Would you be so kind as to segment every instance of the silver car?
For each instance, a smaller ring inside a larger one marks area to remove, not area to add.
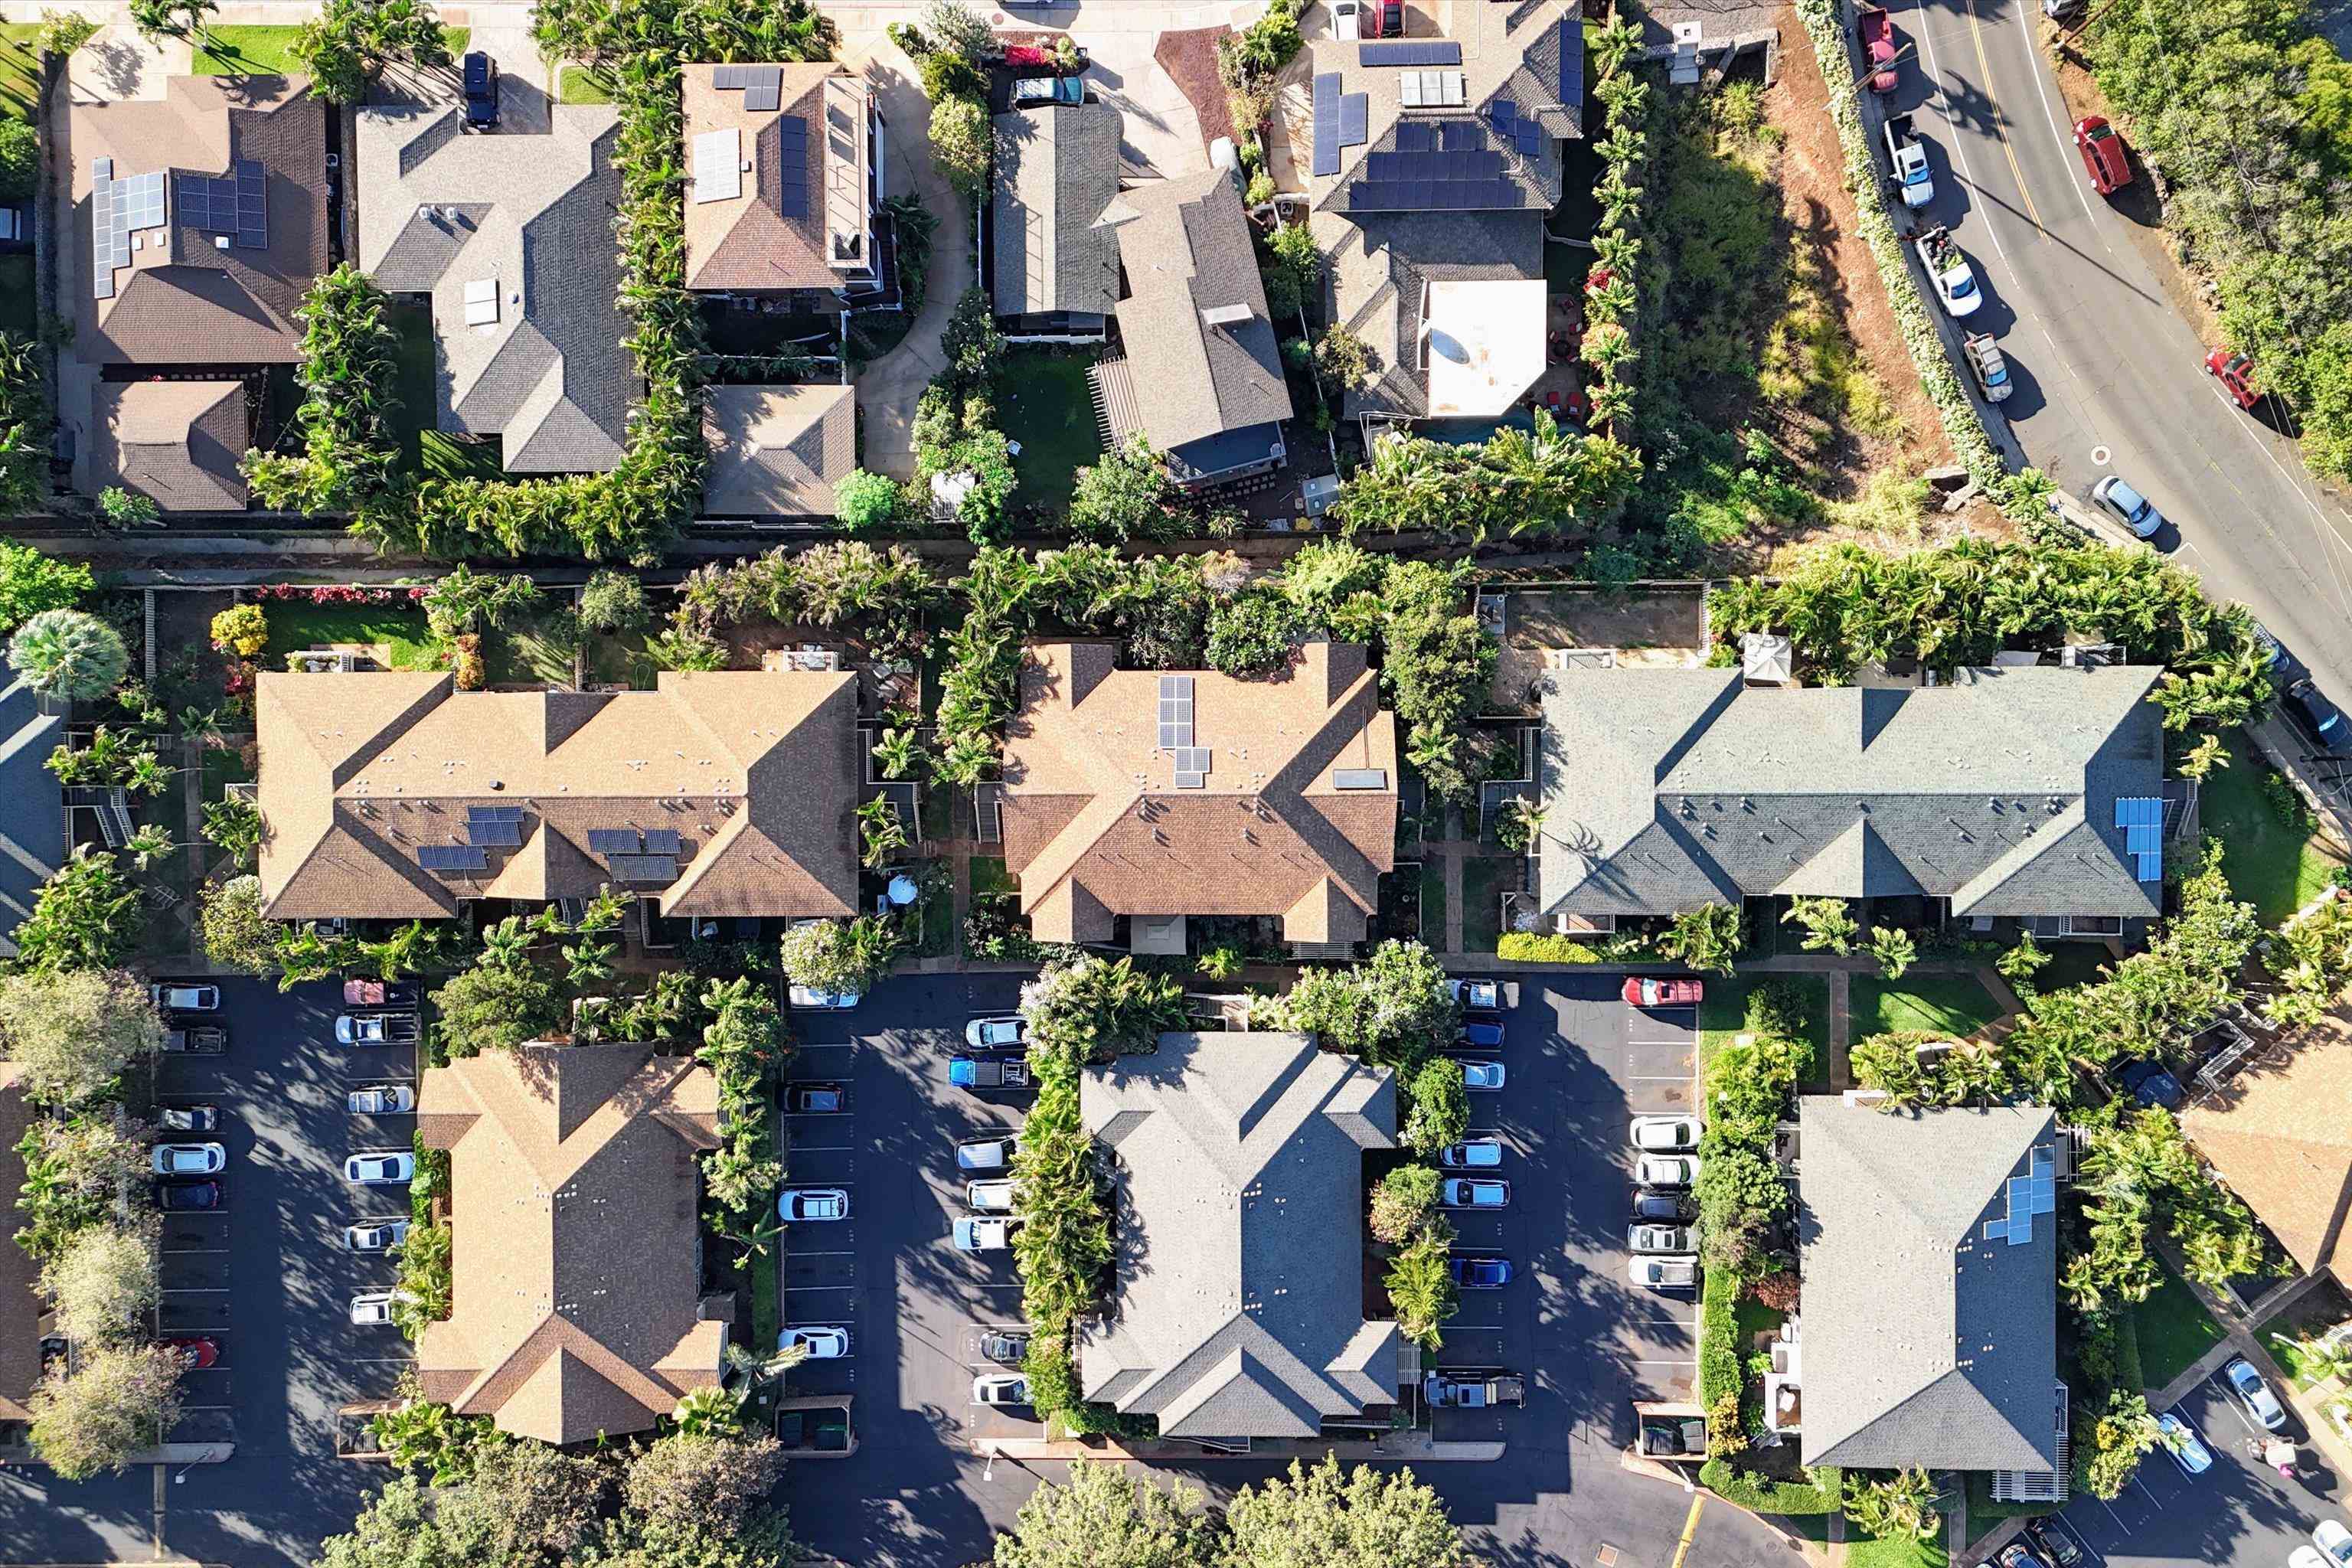
[[[1628,1259],[1628,1278],[1633,1284],[1654,1289],[1682,1289],[1695,1287],[1698,1278],[1698,1259],[1694,1256],[1642,1256]]]
[[[365,1185],[395,1185],[408,1184],[414,1178],[415,1156],[411,1152],[399,1150],[373,1150],[349,1155],[344,1163],[344,1173],[348,1181]]]
[[[971,1182],[966,1186],[966,1202],[972,1209],[985,1213],[1009,1214],[1013,1211],[1015,1184],[1008,1178]]]
[[[407,1218],[385,1218],[357,1223],[346,1226],[343,1234],[346,1248],[359,1252],[380,1252],[402,1246],[413,1224]]]
[[[196,1176],[215,1174],[226,1166],[226,1148],[216,1142],[178,1144],[169,1143],[155,1146],[151,1154],[151,1168],[154,1174],[163,1176]]]
[[[2092,489],[2092,499],[2127,527],[2140,539],[2153,538],[2164,526],[2166,520],[2154,505],[2117,475],[2104,476]]]
[[[1637,1224],[1629,1229],[1629,1250],[1637,1254],[1686,1254],[1693,1250],[1695,1230],[1688,1226]]]
[[[405,1084],[383,1084],[368,1086],[352,1091],[347,1097],[348,1111],[354,1115],[402,1114],[414,1110],[415,1103],[415,1091]]]
[[[2285,1412],[2263,1378],[2242,1356],[2233,1359],[2222,1368],[2223,1375],[2233,1392],[2253,1418],[2268,1431],[2276,1432],[2285,1426]]]
[[[955,1145],[957,1164],[960,1170],[971,1172],[991,1172],[1009,1168],[1014,1145],[1012,1138],[1007,1136],[963,1141]]]
[[[974,1377],[971,1391],[972,1402],[979,1405],[995,1406],[1026,1405],[1030,1399],[1025,1376],[1011,1373],[980,1373]]]

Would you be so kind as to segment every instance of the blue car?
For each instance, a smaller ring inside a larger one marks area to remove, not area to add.
[[[1461,1025],[1457,1039],[1457,1047],[1481,1050],[1499,1050],[1504,1043],[1504,1031],[1501,1024],[1471,1020]]]
[[[1449,1257],[1448,1263],[1453,1280],[1458,1288],[1466,1289],[1498,1289],[1507,1284],[1512,1277],[1512,1268],[1508,1259],[1501,1257],[1455,1254]]]

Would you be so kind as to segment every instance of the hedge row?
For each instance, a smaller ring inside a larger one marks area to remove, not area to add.
[[[1569,936],[1513,931],[1503,933],[1497,942],[1497,956],[1502,959],[1525,963],[1591,963],[1599,962],[1600,954],[1591,943]]]
[[[1701,1485],[1728,1501],[1759,1513],[1788,1516],[1832,1513],[1842,1509],[1843,1469],[1831,1465],[1811,1468],[1811,1484],[1773,1481],[1737,1469],[1722,1459],[1710,1459],[1700,1468],[1698,1478]]]
[[[1739,1283],[1729,1270],[1710,1268],[1704,1274],[1698,1360],[1698,1390],[1700,1402],[1711,1408],[1726,1395],[1738,1396],[1745,1376],[1737,1339],[1737,1301]]]

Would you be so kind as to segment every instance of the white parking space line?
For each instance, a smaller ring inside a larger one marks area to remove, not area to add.
[[[1444,1326],[1446,1331],[1460,1332],[1501,1331],[1503,1328],[1502,1324],[1463,1324],[1448,1321]]]
[[[856,1045],[856,1041],[834,1042],[795,1041],[791,1047],[795,1053],[817,1049],[852,1049]]]
[[[788,1282],[784,1287],[786,1293],[810,1293],[821,1291],[840,1291],[856,1290],[858,1287],[853,1284],[833,1285],[805,1285]]]
[[[1651,1075],[1631,1074],[1626,1075],[1628,1081],[1634,1082],[1658,1082],[1688,1083],[1690,1075],[1687,1073],[1664,1075]]]
[[[1023,1282],[1018,1280],[1004,1282],[975,1282],[978,1288],[985,1289],[1019,1289],[1023,1288]]]
[[[824,1152],[856,1152],[856,1145],[811,1145],[794,1143],[791,1151],[793,1154]]]
[[[193,1294],[230,1294],[228,1288],[202,1288],[171,1287],[161,1289],[161,1294],[164,1296]]]
[[[855,1249],[812,1250],[795,1248],[788,1256],[794,1258],[856,1256]]]
[[[391,1358],[362,1358],[350,1361],[346,1364],[358,1365],[405,1365],[410,1363],[412,1358],[404,1357],[393,1357]]]
[[[1685,1358],[1634,1358],[1633,1364],[1642,1366],[1691,1367],[1698,1364],[1695,1359]]]

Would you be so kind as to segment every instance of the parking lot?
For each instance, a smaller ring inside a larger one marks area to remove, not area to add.
[[[2145,1458],[2132,1483],[2112,1502],[2080,1496],[2064,1510],[2061,1521],[2095,1562],[2112,1568],[2176,1568],[2182,1561],[2242,1568],[2284,1568],[2294,1548],[2311,1544],[2311,1531],[2323,1519],[2346,1517],[2338,1479],[2322,1463],[2292,1407],[2284,1434],[2300,1444],[2298,1474],[2291,1479],[2250,1456],[2247,1445],[2258,1429],[2216,1373],[2172,1408],[2199,1433],[2214,1463],[2202,1475],[2189,1476],[2162,1447]]]
[[[72,1486],[37,1471],[11,1471],[0,1484],[0,1560],[83,1562],[146,1556],[159,1510],[168,1554],[242,1565],[310,1564],[323,1536],[347,1529],[364,1491],[383,1472],[333,1456],[335,1409],[387,1393],[410,1356],[396,1328],[353,1328],[347,1321],[351,1295],[391,1286],[394,1264],[345,1251],[341,1229],[354,1219],[406,1213],[405,1188],[357,1190],[342,1179],[341,1160],[358,1148],[408,1148],[413,1117],[354,1119],[346,1112],[347,1091],[363,1084],[413,1079],[412,1050],[338,1047],[331,1027],[341,999],[333,984],[309,984],[281,994],[271,982],[236,978],[220,982],[229,1045],[222,1056],[165,1056],[157,1068],[157,1104],[216,1106],[216,1131],[173,1134],[174,1141],[222,1142],[227,1154],[221,1209],[165,1217],[159,1331],[215,1338],[221,1352],[215,1366],[185,1377],[187,1413],[174,1440],[234,1442],[229,1461],[184,1468],[166,1484],[144,1471]]]

